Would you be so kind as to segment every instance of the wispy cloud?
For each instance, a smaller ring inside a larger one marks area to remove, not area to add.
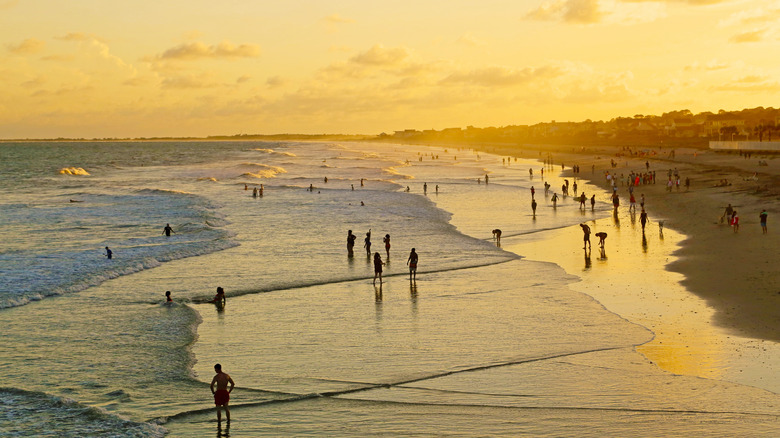
[[[588,24],[599,23],[603,17],[603,13],[599,8],[599,0],[557,0],[557,1],[544,4],[535,9],[528,12],[525,17],[526,19],[546,21],[562,21],[571,23]]]
[[[441,81],[442,84],[463,84],[480,86],[485,87],[501,87],[517,85],[527,83],[533,80],[552,78],[562,74],[562,70],[556,67],[548,66],[547,67],[535,68],[514,69],[506,67],[491,67],[459,73],[454,73],[448,76]]]
[[[228,41],[224,41],[216,45],[207,45],[201,42],[186,43],[169,49],[160,54],[153,57],[152,60],[180,60],[187,61],[203,59],[223,59],[246,58],[254,58],[260,56],[260,49],[257,45],[249,44],[234,45]]]
[[[44,50],[45,46],[45,42],[41,40],[34,38],[28,38],[18,44],[14,45],[8,45],[7,47],[9,51],[15,54],[19,55],[23,55],[39,53]]]
[[[338,14],[333,14],[321,19],[325,22],[331,24],[350,24],[355,23],[355,20],[342,17]]]
[[[0,10],[7,10],[12,8],[18,5],[19,4],[19,0],[0,0]]]
[[[409,57],[409,53],[407,49],[401,47],[395,48],[386,48],[381,45],[376,45],[367,51],[354,56],[348,61],[355,64],[375,66],[391,66],[398,65]]]
[[[730,41],[734,43],[749,43],[762,41],[764,37],[766,30],[764,29],[754,31],[746,32],[735,35],[730,38]]]

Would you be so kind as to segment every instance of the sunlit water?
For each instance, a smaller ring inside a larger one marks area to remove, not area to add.
[[[533,245],[569,251],[559,236],[579,233],[577,223],[608,224],[611,218],[605,195],[580,181],[580,191],[598,195],[596,208],[580,210],[570,196],[553,208],[548,198],[564,183],[553,167],[544,172],[553,189],[545,195],[538,162],[511,160],[465,150],[388,145],[312,143],[172,143],[8,144],[0,146],[3,197],[0,212],[0,308],[0,365],[4,370],[0,392],[0,429],[12,436],[132,436],[295,435],[364,436],[368,434],[498,436],[529,434],[583,436],[648,436],[717,433],[770,436],[777,432],[777,394],[746,386],[670,374],[634,350],[654,338],[651,324],[633,324],[572,286],[578,279],[554,264],[534,261]],[[232,395],[232,425],[218,427],[208,386],[218,361],[239,385]],[[383,282],[373,286],[373,267],[361,246],[368,230],[374,246],[386,263]],[[418,280],[410,283],[405,262],[412,247],[420,254]],[[229,300],[223,311],[208,303],[217,286],[225,287]],[[358,235],[354,258],[346,257],[347,229]],[[595,272],[601,262],[596,249],[584,268]],[[503,250],[491,240],[494,228],[502,229]],[[535,217],[529,204],[532,184],[539,204]],[[391,234],[390,258],[386,256],[381,237]],[[652,251],[666,251],[658,239],[646,243]],[[164,291],[172,290],[173,305],[162,304]],[[161,234],[166,222],[177,232],[169,238]],[[264,196],[255,198],[252,189],[262,184]],[[112,261],[103,256],[106,245],[114,251]]]

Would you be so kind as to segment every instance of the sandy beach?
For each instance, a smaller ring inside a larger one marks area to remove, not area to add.
[[[779,212],[777,183],[780,178],[780,164],[772,155],[754,154],[748,159],[737,154],[717,153],[709,150],[679,149],[670,157],[671,149],[658,149],[650,153],[632,156],[620,148],[604,147],[593,149],[544,145],[532,148],[486,147],[482,150],[515,157],[536,158],[552,157],[556,171],[564,164],[563,176],[587,181],[608,191],[611,187],[604,176],[607,171],[618,178],[618,193],[621,199],[619,211],[622,216],[628,209],[629,189],[625,181],[629,173],[651,171],[656,171],[656,183],[636,186],[637,210],[640,196],[644,193],[652,232],[657,234],[660,221],[667,230],[674,230],[684,235],[671,260],[656,260],[670,272],[680,274],[679,284],[702,300],[702,304],[691,308],[687,316],[678,319],[673,310],[663,316],[691,329],[688,336],[678,335],[673,321],[666,321],[667,331],[687,340],[678,342],[679,354],[691,354],[706,362],[701,342],[730,349],[730,367],[742,361],[764,376],[736,378],[746,383],[766,380],[767,373],[778,365],[773,353],[780,335],[780,275],[772,263],[776,252],[777,230],[773,228],[771,218]],[[740,215],[740,227],[737,233],[725,222],[719,221],[729,203]],[[667,171],[677,169],[682,181],[690,177],[690,189],[683,186],[667,191]],[[656,279],[643,273],[645,267],[635,267],[633,276],[623,274],[624,279],[639,284],[653,284]],[[714,327],[719,333],[707,341],[705,336],[694,340],[697,330],[691,327],[691,320],[698,320],[699,331],[706,326]],[[606,283],[601,283],[588,290],[587,286],[580,286],[584,292],[608,303],[610,294],[600,290]],[[566,261],[557,252],[541,250],[536,257],[566,266]],[[669,364],[668,370],[679,372],[687,368],[691,374],[707,376],[706,366],[682,367]],[[765,208],[769,215],[767,235],[762,233],[758,215]],[[668,297],[665,306],[675,308],[668,302],[677,301],[675,297]],[[580,165],[580,173],[573,174],[572,165]],[[614,248],[617,242],[611,237],[607,248]],[[624,283],[623,293],[628,291],[631,283]],[[729,185],[719,186],[722,180],[728,180]],[[655,293],[666,288],[649,288]],[[620,290],[617,284],[611,298]],[[722,363],[715,368],[730,368]],[[610,166],[613,159],[617,167]],[[653,348],[645,346],[645,352]]]

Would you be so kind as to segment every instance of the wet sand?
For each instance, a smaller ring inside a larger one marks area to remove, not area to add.
[[[669,149],[657,150],[657,155],[637,157],[618,156],[620,148],[590,148],[541,146],[534,150],[489,147],[485,149],[501,154],[529,158],[540,158],[540,149],[551,154],[557,170],[562,162],[567,167],[563,176],[574,177],[570,166],[578,164],[582,171],[576,176],[610,190],[603,172],[608,171],[626,177],[631,171],[644,172],[646,161],[656,173],[656,184],[642,185],[636,188],[637,205],[641,193],[645,194],[647,212],[652,223],[662,220],[665,226],[687,236],[673,256],[677,258],[668,265],[668,269],[683,276],[681,281],[685,288],[704,300],[714,311],[711,321],[735,335],[777,342],[780,338],[780,271],[774,266],[778,239],[777,226],[773,226],[780,211],[780,161],[777,157],[755,154],[748,160],[737,155],[698,150],[675,150],[675,157],[669,157]],[[691,188],[666,192],[667,170],[678,168],[682,180],[691,179]],[[729,202],[739,212],[741,226],[737,234],[729,226],[718,222]],[[618,184],[622,210],[628,209],[628,191],[624,181]],[[768,233],[764,235],[759,224],[759,213],[765,207],[769,215]],[[721,179],[727,179],[732,185],[716,187]],[[612,158],[619,164],[614,169],[609,165]],[[768,166],[758,166],[759,159],[767,162]],[[752,179],[755,172],[758,180]]]

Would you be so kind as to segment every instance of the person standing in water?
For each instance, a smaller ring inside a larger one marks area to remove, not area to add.
[[[348,256],[351,257],[354,255],[353,252],[354,245],[355,243],[356,237],[352,232],[352,230],[348,230],[347,243]]]
[[[105,256],[106,254],[107,259],[112,259],[113,252],[106,246],[105,248],[106,252]]]
[[[427,194],[427,183],[428,182],[424,183],[423,187],[424,191],[424,194]]]
[[[382,274],[383,270],[382,266],[384,265],[379,252],[375,252],[373,261],[374,265],[374,270],[375,274],[373,282],[375,286],[377,277],[379,278],[381,285],[382,283]]]
[[[162,234],[164,234],[168,237],[170,237],[172,232],[173,233],[175,234],[175,232],[170,225],[171,224],[166,224],[166,226],[165,226]]]
[[[221,364],[215,364],[214,367],[216,374],[213,378],[209,388],[214,396],[217,413],[218,423],[221,423],[221,412],[224,407],[225,410],[227,423],[230,423],[230,415],[229,406],[230,394],[235,386],[234,382],[228,374],[223,372]]]
[[[591,230],[589,226],[583,223],[580,224],[584,234],[583,240],[584,238],[584,245],[583,249],[590,249],[591,245],[590,238]]]
[[[166,298],[166,302],[169,303],[173,301],[171,297],[171,293],[170,291],[166,291],[165,294]]]
[[[387,235],[383,238],[383,242],[384,242],[388,260],[389,260],[389,253],[391,245],[390,242],[390,236],[389,234],[385,234]]]
[[[410,281],[415,280],[416,282],[416,274],[418,259],[418,255],[415,250],[415,248],[412,248],[409,257],[407,261],[407,265],[409,266],[410,277]]]
[[[364,247],[366,251],[368,257],[370,257],[371,253],[371,230],[369,230],[366,234],[366,236],[364,240]]]
[[[596,209],[595,208],[595,203],[596,203],[595,199],[595,195],[592,195],[591,199],[590,197],[590,202],[592,210]]]
[[[535,199],[532,199],[532,203],[531,204],[533,216],[535,217],[536,210],[537,206],[537,201],[536,203]]]
[[[222,287],[217,287],[216,294],[214,298],[212,299],[211,303],[214,303],[218,307],[222,307],[224,306],[226,302],[226,298],[224,290]]]
[[[556,193],[553,193],[552,197],[551,199],[553,203],[553,207],[557,207],[557,201],[558,197]]]
[[[494,229],[493,231],[492,229],[493,238],[495,239],[497,246],[500,246],[500,244],[502,232],[500,229]]]

